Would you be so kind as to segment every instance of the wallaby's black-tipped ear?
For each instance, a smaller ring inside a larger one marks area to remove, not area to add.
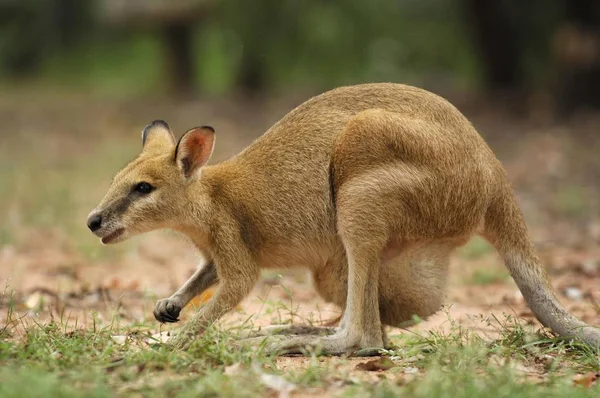
[[[143,129],[142,134],[142,142],[144,151],[152,149],[153,150],[170,150],[175,144],[175,138],[166,122],[162,120],[155,120]]]
[[[214,149],[215,137],[215,129],[209,126],[203,126],[190,129],[182,136],[177,145],[175,151],[175,161],[186,178],[192,177],[196,171],[206,164],[210,158]]]

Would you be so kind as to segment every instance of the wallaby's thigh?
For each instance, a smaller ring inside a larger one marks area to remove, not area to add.
[[[468,143],[469,131],[457,132],[434,123],[400,114],[379,110],[369,110],[356,115],[339,134],[335,139],[332,157],[331,178],[339,232],[343,234],[348,232],[339,227],[360,228],[370,233],[369,239],[381,239],[385,234],[389,238],[399,237],[406,241],[417,242],[443,240],[470,236],[481,231],[488,202],[488,185],[489,172],[488,167],[475,158]]]
[[[439,131],[439,125],[380,110],[364,111],[352,119],[336,139],[332,158],[332,178],[336,211],[337,230],[346,250],[357,248],[365,252],[364,258],[372,258],[374,249],[380,257],[377,262],[369,261],[367,267],[377,266],[378,305],[382,323],[396,326],[411,319],[414,314],[425,318],[441,308],[444,297],[449,254],[453,249],[466,241],[482,224],[486,198],[481,193],[483,171],[461,154],[462,147],[443,136],[452,132]],[[342,306],[345,302],[339,289],[329,289],[336,291],[331,300]],[[444,167],[439,167],[439,157],[449,158]],[[340,275],[345,267],[331,267]],[[446,151],[458,151],[455,156]],[[340,277],[346,286],[346,278]]]

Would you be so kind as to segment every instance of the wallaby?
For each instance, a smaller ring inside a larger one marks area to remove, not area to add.
[[[142,131],[142,154],[116,175],[106,196],[88,218],[88,226],[105,244],[119,242],[133,235],[160,228],[169,228],[187,235],[208,260],[173,296],[159,301],[153,314],[160,322],[176,322],[182,308],[195,296],[216,283],[216,292],[171,341],[182,348],[200,332],[242,301],[257,282],[261,268],[309,267],[317,291],[324,299],[345,309],[338,328],[331,335],[298,335],[272,347],[275,352],[298,352],[317,345],[324,354],[350,353],[358,349],[382,348],[386,343],[382,325],[402,326],[416,315],[424,319],[439,310],[444,300],[450,252],[476,234],[482,235],[499,251],[528,304],[539,321],[561,337],[578,339],[594,347],[600,347],[600,330],[583,323],[568,312],[555,296],[529,236],[504,168],[468,120],[448,101],[430,92],[405,85],[384,83],[340,87],[315,97],[298,106],[238,155],[218,164],[207,166],[215,141],[215,129],[207,126],[189,129],[177,143],[166,122],[156,120]]]

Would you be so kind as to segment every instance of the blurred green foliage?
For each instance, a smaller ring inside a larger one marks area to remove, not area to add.
[[[593,0],[546,0],[487,2],[472,0],[303,0],[89,0],[1,0],[0,5],[0,83],[7,84],[33,81],[68,88],[78,87],[90,91],[117,95],[146,94],[158,90],[189,91],[218,94],[244,89],[257,92],[267,90],[282,91],[293,87],[317,89],[368,81],[397,81],[423,86],[448,86],[469,90],[483,88],[529,89],[542,86],[549,87],[562,79],[569,85],[587,87],[589,65],[558,65],[556,54],[556,39],[560,27],[575,26],[579,29],[565,48],[585,48],[576,44],[590,41],[586,32],[597,32],[600,12]],[[580,63],[587,55],[583,53],[569,59]],[[129,12],[137,8],[145,10],[137,14]],[[591,76],[600,76],[594,69]],[[600,60],[593,65],[600,68]]]
[[[243,63],[253,64],[267,88],[278,90],[293,86],[313,86],[324,87],[363,81],[407,81],[418,83],[434,79],[470,87],[477,85],[479,74],[478,64],[468,37],[459,3],[451,0],[405,1],[371,0],[315,1],[267,0],[256,2],[237,0],[221,1],[198,22],[194,23],[193,44],[196,84],[201,92],[223,93],[234,89]],[[0,76],[5,83],[25,75],[20,81],[32,79],[118,94],[147,93],[164,85],[164,54],[160,35],[154,25],[129,29],[126,23],[119,26],[106,24],[97,10],[99,2],[82,2],[66,0],[13,1],[0,26]],[[71,10],[62,23],[57,8]]]

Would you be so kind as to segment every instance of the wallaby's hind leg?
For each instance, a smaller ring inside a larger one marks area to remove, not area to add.
[[[302,336],[292,338],[283,342],[275,342],[268,345],[267,350],[286,354],[293,353],[301,353],[311,347],[323,354],[334,355],[344,354],[368,348],[384,348],[384,340],[380,318],[378,285],[382,251],[389,239],[387,232],[389,225],[389,217],[383,217],[382,207],[373,207],[373,202],[377,203],[377,194],[370,190],[366,190],[360,185],[350,185],[341,189],[338,198],[338,230],[346,252],[348,275],[346,302],[343,317],[335,334],[326,337]]]
[[[360,176],[356,181],[352,180],[340,187],[337,198],[337,220],[338,232],[345,249],[348,269],[347,292],[344,314],[337,332],[333,335],[320,339],[317,344],[322,352],[328,354],[343,354],[362,349],[376,349],[384,347],[384,335],[380,318],[379,295],[379,282],[382,252],[390,238],[391,227],[389,214],[394,214],[385,204],[380,190],[362,184]],[[376,172],[375,175],[367,177],[371,184],[378,185],[382,182]],[[390,186],[392,190],[399,189],[396,182],[396,187]]]
[[[336,329],[331,327],[307,326],[303,325],[271,325],[248,331],[243,331],[238,334],[239,339],[237,345],[241,347],[259,347],[267,340],[270,346],[274,346],[278,347],[283,344],[291,338],[300,336],[312,340],[320,336],[326,336],[334,334]],[[266,348],[268,352],[273,352],[278,350]]]
[[[351,181],[339,190],[338,201],[338,230],[345,249],[348,267],[348,278],[346,303],[343,317],[337,332],[333,335],[321,338],[306,336],[296,337],[282,343],[276,343],[270,346],[272,350],[287,353],[302,352],[307,346],[314,347],[324,354],[335,355],[343,354],[362,349],[384,347],[384,339],[380,319],[379,296],[379,273],[381,266],[381,254],[390,238],[391,223],[396,222],[386,215],[399,213],[393,210],[400,210],[398,203],[392,205],[399,208],[390,210],[390,204],[384,203],[379,190],[366,187],[358,181],[356,184]],[[366,178],[376,185],[380,182],[377,173]],[[385,189],[401,190],[396,180],[395,185]],[[390,181],[385,180],[381,183],[386,186]]]
[[[283,354],[301,353],[310,347],[324,354],[331,355],[339,355],[367,348],[373,348],[363,355],[375,355],[378,348],[384,348],[384,332],[380,320],[378,289],[381,247],[370,245],[376,239],[366,240],[361,239],[363,234],[370,233],[358,225],[350,227],[346,224],[345,217],[341,217],[339,225],[340,231],[344,231],[342,238],[347,249],[348,267],[348,290],[345,311],[339,326],[332,335],[324,337],[319,337],[312,333],[285,339],[270,339],[265,351]],[[242,341],[243,344],[254,344],[262,342],[263,338],[255,338]],[[332,328],[318,328],[330,332]],[[380,239],[381,245],[385,245],[385,239]],[[353,220],[349,219],[347,223],[352,224]],[[314,328],[310,327],[309,331],[313,332]],[[355,213],[350,208],[349,213]],[[290,328],[282,329],[287,332]]]
[[[422,156],[425,151],[432,160],[439,154],[427,139],[432,129],[440,129],[439,125],[380,110],[367,110],[356,115],[337,138],[332,156],[331,179],[336,208],[337,230],[345,249],[348,268],[347,298],[341,326],[334,335],[321,338],[297,337],[275,347],[287,352],[298,352],[307,346],[317,346],[325,354],[337,354],[375,347],[383,348],[384,341],[381,329],[380,298],[378,288],[384,251],[390,242],[397,242],[400,247],[432,243],[449,242],[450,246],[470,236],[483,222],[485,198],[482,194],[482,170],[460,159],[441,168],[434,167],[436,162]],[[455,176],[458,170],[469,183],[465,185]],[[462,162],[460,167],[454,164]]]

